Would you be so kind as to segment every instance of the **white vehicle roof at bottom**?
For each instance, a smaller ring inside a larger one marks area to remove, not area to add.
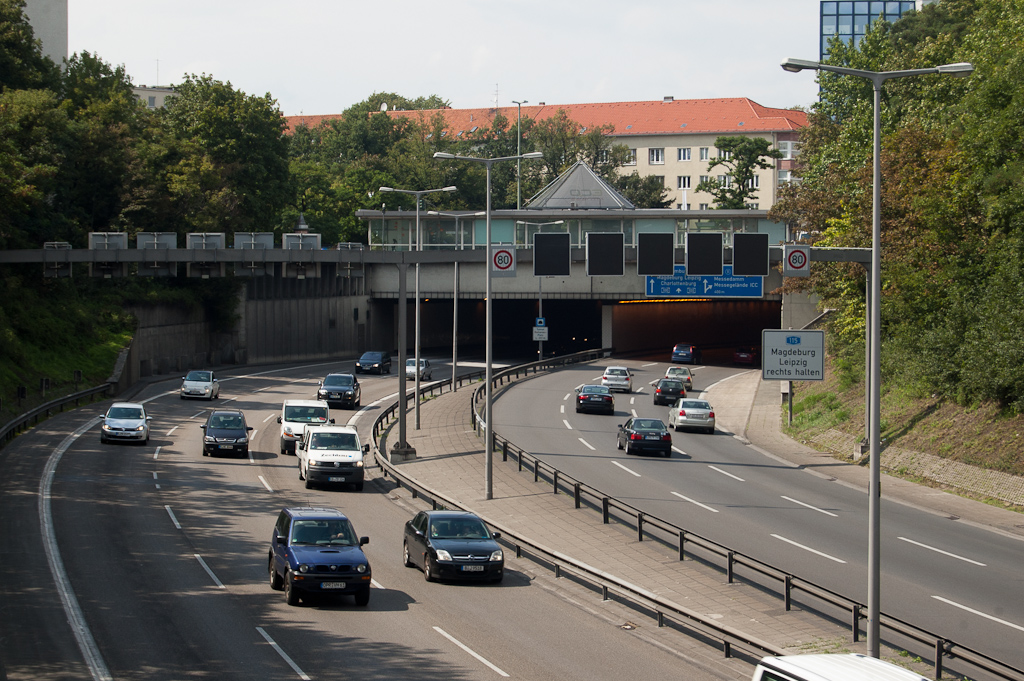
[[[928,679],[911,671],[879,659],[859,654],[809,654],[762,658],[755,671],[751,681],[928,681]]]

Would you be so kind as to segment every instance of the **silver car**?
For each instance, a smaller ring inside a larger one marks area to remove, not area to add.
[[[664,378],[674,379],[682,381],[684,383],[687,390],[692,390],[692,375],[691,371],[688,367],[680,366],[670,366],[666,372]]]
[[[606,368],[601,380],[603,385],[613,391],[618,390],[628,393],[632,393],[632,375],[627,367],[619,366],[610,366]]]
[[[180,399],[193,398],[198,398],[212,400],[219,397],[219,382],[213,371],[199,370],[192,370],[184,377],[180,392]]]
[[[102,444],[119,441],[148,443],[150,430],[149,422],[152,418],[147,415],[144,407],[141,403],[114,402],[103,417],[100,439]]]
[[[432,380],[432,368],[428,360],[424,358],[421,358],[419,368],[421,381]],[[414,380],[416,375],[415,370],[416,360],[412,358],[406,360],[406,376],[407,380]]]
[[[697,428],[709,434],[713,434],[715,429],[715,416],[712,406],[705,400],[683,398],[677,401],[674,406],[670,407],[668,425],[678,431],[684,428]]]

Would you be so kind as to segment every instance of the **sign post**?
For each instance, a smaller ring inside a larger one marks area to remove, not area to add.
[[[803,381],[824,381],[824,331],[816,330],[762,330],[762,380]]]

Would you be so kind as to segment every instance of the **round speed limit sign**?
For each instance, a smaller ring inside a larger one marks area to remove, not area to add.
[[[492,261],[492,273],[499,276],[515,276],[515,258],[514,251],[508,248],[498,248],[493,252]]]
[[[809,247],[802,245],[786,245],[784,252],[783,275],[789,277],[804,277],[809,276]]]

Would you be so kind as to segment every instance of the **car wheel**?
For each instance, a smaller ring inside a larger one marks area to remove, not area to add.
[[[304,477],[305,485],[306,490],[307,489],[311,489],[312,488],[312,484],[308,477],[308,470],[307,473]]]
[[[284,582],[284,587],[286,603],[291,606],[295,606],[299,605],[300,599],[298,592],[293,586],[291,579],[286,579]]]
[[[575,413],[580,413],[582,411],[578,405],[575,410],[577,412]]]
[[[248,458],[249,454],[249,450],[247,448],[243,450],[242,450],[239,458],[244,458],[242,459]]]
[[[273,556],[271,556],[268,562],[269,582],[271,589],[279,591],[283,588],[283,580],[274,568]]]
[[[676,432],[678,432],[682,429],[681,428],[678,424],[673,427]]]
[[[424,578],[426,582],[433,582],[434,578],[431,572],[430,563],[430,559],[428,555],[424,555],[424,565],[423,570]]]
[[[108,440],[104,437],[101,435],[100,439],[100,443],[103,444],[107,444],[108,442]]]
[[[616,446],[618,450],[622,450],[623,448],[622,442],[617,439],[616,444]]]
[[[354,594],[354,598],[356,606],[364,607],[368,605],[370,598],[370,588],[371,587],[367,586],[362,589]]]
[[[202,451],[202,455],[205,457],[210,455],[206,448],[204,447]]]
[[[305,480],[305,477],[300,462],[298,466],[297,465],[298,471],[298,478],[300,481]]]
[[[407,542],[403,541],[403,561],[405,567],[415,567],[415,565],[412,561],[408,548]]]

